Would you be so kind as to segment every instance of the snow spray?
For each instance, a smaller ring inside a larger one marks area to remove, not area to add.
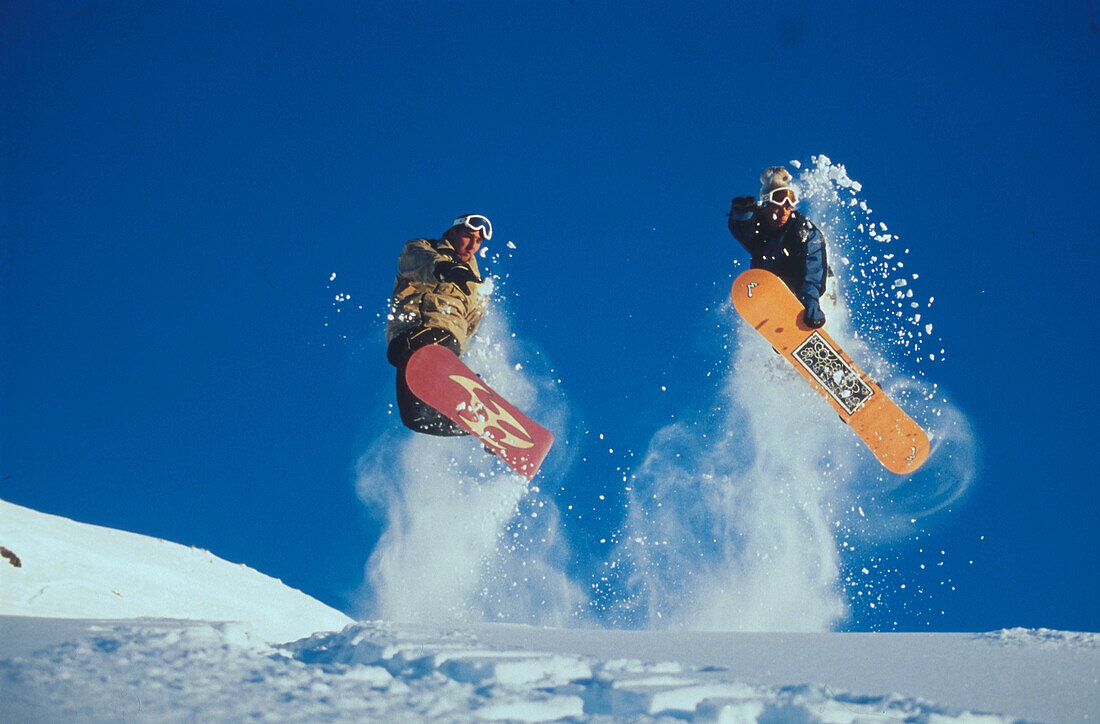
[[[551,498],[538,485],[553,478],[553,455],[531,484],[510,470],[472,437],[440,438],[399,431],[380,436],[359,460],[357,490],[361,498],[385,526],[369,560],[361,605],[361,615],[401,622],[455,624],[497,620],[533,624],[561,624],[584,606],[583,593],[564,575],[566,557],[559,534],[559,514]],[[501,394],[557,432],[567,428],[565,405],[554,398],[551,380],[510,361],[524,356],[499,301],[493,304],[463,360]]]
[[[909,477],[895,476],[882,469],[855,436],[778,355],[725,304],[719,324],[729,330],[730,368],[710,412],[663,428],[652,438],[642,463],[630,479],[628,514],[611,565],[625,581],[626,592],[613,616],[617,623],[652,628],[763,631],[827,631],[841,624],[849,610],[841,569],[841,547],[855,539],[878,542],[907,534],[918,520],[962,497],[974,474],[974,446],[966,419],[923,374],[906,376],[887,360],[886,352],[894,352],[908,364],[931,363],[943,358],[913,290],[915,276],[906,271],[884,224],[869,222],[870,211],[844,169],[821,155],[799,177],[804,212],[825,234],[835,275],[823,303],[832,336],[928,431],[934,448],[929,463]],[[852,316],[871,329],[871,345],[853,331]],[[849,307],[846,292],[859,301]]]

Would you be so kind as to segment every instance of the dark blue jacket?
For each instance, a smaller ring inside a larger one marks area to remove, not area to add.
[[[786,224],[774,231],[757,216],[763,211],[753,212],[739,213],[731,210],[728,226],[731,233],[751,255],[751,268],[760,268],[770,271],[780,277],[797,296],[819,298],[825,291],[828,266],[824,235],[807,219],[795,210]]]

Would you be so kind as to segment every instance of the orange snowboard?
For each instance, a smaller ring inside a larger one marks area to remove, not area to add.
[[[929,453],[929,441],[924,431],[886,395],[878,384],[858,368],[825,331],[810,329],[802,319],[803,305],[777,276],[762,269],[751,269],[737,276],[731,290],[731,298],[735,308],[779,353],[783,355],[836,410],[843,421],[853,429],[888,470],[898,474],[912,473],[925,461]]]

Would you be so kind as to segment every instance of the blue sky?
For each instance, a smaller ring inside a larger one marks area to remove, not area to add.
[[[1093,2],[911,4],[902,9],[878,3],[604,3],[564,0],[534,3],[7,3],[0,7],[2,396],[0,400],[0,498],[39,510],[195,545],[260,570],[344,609],[380,530],[354,493],[354,462],[373,441],[394,428],[381,319],[403,241],[441,233],[456,213],[480,210],[515,247],[497,267],[511,329],[553,372],[579,431],[569,441],[581,461],[544,486],[564,505],[593,513],[566,525],[580,580],[622,518],[605,501],[621,494],[621,473],[660,427],[708,404],[716,383],[706,372],[729,361],[713,315],[745,257],[724,227],[730,197],[756,192],[763,167],[825,154],[863,185],[859,196],[910,252],[944,357],[929,375],[969,419],[977,441],[976,478],[964,499],[922,522],[919,534],[844,556],[845,567],[885,559],[928,592],[919,604],[892,590],[902,630],[983,630],[1012,626],[1097,630],[1098,496],[1091,458],[1097,445],[1092,354],[1097,336],[1090,219],[1098,196],[1100,31]],[[884,625],[855,603],[851,629]],[[919,566],[935,550],[938,571]]]

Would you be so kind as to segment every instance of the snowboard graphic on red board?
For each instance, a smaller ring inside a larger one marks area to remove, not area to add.
[[[405,375],[409,388],[415,395],[481,440],[489,449],[517,472],[529,480],[533,478],[551,448],[554,439],[552,433],[531,419],[483,382],[450,349],[437,345],[429,345],[416,350],[407,364]]]
[[[880,386],[860,369],[824,330],[809,328],[802,319],[803,305],[779,278],[765,269],[750,269],[737,276],[731,290],[731,299],[736,309],[836,410],[843,421],[853,429],[888,470],[898,474],[914,472],[927,458],[930,448],[926,433],[882,391]]]

